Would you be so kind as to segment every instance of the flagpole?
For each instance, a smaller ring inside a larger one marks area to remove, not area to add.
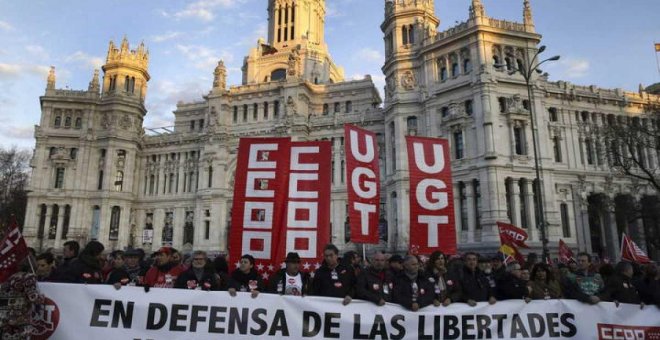
[[[657,47],[658,45],[654,40],[654,50],[656,59],[657,69],[658,67],[658,72],[660,75],[660,61],[658,57],[658,53],[659,51]]]
[[[623,259],[623,254],[625,237],[625,233],[622,233],[621,241],[619,262],[621,262]]]

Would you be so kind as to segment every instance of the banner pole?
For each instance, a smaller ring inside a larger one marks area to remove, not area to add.
[[[366,263],[367,261],[366,252],[366,244],[363,243],[362,246],[363,263],[367,264]]]

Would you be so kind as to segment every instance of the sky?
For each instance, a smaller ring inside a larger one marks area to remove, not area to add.
[[[57,88],[86,90],[94,70],[104,63],[109,41],[119,44],[126,35],[133,49],[143,40],[150,53],[146,127],[172,126],[176,103],[199,100],[211,89],[214,67],[221,58],[228,69],[228,85],[240,85],[242,59],[261,37],[267,38],[267,0],[61,0],[0,0],[0,147],[16,147],[30,149],[34,147],[34,125],[39,124],[40,112],[39,96],[44,95],[48,70],[51,65],[56,67]],[[660,75],[653,43],[660,42],[660,0],[531,0],[537,32],[543,35],[542,44],[547,45],[545,56],[561,55],[560,61],[548,65],[544,70],[550,73],[550,81],[562,80],[581,85],[596,85],[602,88],[621,88],[636,92],[640,83],[646,86],[660,81]],[[382,93],[384,78],[380,69],[384,60],[383,36],[380,28],[384,15],[384,0],[327,0],[326,40],[335,63],[344,68],[347,79],[360,78],[369,73]],[[441,20],[439,30],[445,30],[467,19],[470,0],[435,0],[436,14]],[[523,0],[483,0],[487,15],[495,18],[522,22]]]

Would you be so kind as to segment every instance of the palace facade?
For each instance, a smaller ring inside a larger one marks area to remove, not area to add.
[[[609,124],[658,124],[648,116],[660,107],[660,97],[641,89],[637,92],[579,86],[564,81],[550,82],[545,73],[533,77],[531,101],[524,78],[514,71],[534,57],[543,41],[536,31],[529,1],[522,1],[523,22],[510,22],[488,17],[481,0],[473,0],[466,21],[440,33],[433,0],[386,0],[382,26],[386,59],[382,69],[387,81],[383,99],[370,78],[346,81],[342,68],[334,64],[324,38],[325,0],[268,0],[268,39],[260,39],[244,59],[241,85],[227,86],[224,62],[219,61],[208,93],[197,102],[177,104],[173,128],[144,129],[149,56],[143,44],[132,51],[126,38],[118,46],[110,42],[102,77],[96,72],[86,91],[56,89],[56,74],[52,68],[41,103],[41,120],[35,128],[36,148],[31,164],[33,170],[24,233],[31,247],[60,249],[64,241],[97,239],[113,250],[131,246],[154,250],[166,244],[188,251],[194,249],[226,252],[230,225],[237,146],[240,137],[290,136],[295,140],[330,140],[333,146],[331,215],[332,241],[342,249],[355,249],[348,232],[343,126],[346,122],[374,131],[378,137],[382,180],[380,244],[368,248],[404,252],[408,243],[408,179],[405,135],[418,135],[447,138],[451,145],[455,215],[459,249],[494,253],[499,245],[495,221],[508,221],[528,230],[531,247],[540,253],[541,234],[536,224],[538,211],[532,128],[538,137],[541,186],[549,246],[553,254],[560,237],[572,247],[616,259],[622,231],[630,234],[637,243],[652,254],[659,254],[648,238],[660,238],[657,232],[660,221],[658,196],[651,186],[613,172],[609,146],[601,131]],[[648,164],[658,168],[660,154],[657,148],[639,149]]]

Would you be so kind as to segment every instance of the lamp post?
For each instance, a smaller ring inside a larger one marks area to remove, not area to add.
[[[535,198],[538,208],[538,213],[536,217],[537,226],[541,233],[542,251],[542,261],[545,262],[548,257],[548,241],[546,233],[546,224],[543,201],[543,195],[540,174],[538,143],[536,133],[536,129],[534,113],[534,108],[531,79],[534,73],[543,74],[539,67],[544,63],[551,61],[555,61],[560,59],[559,54],[550,58],[539,61],[539,56],[547,47],[543,45],[538,48],[531,59],[526,58],[523,62],[518,64],[518,68],[510,65],[506,65],[510,75],[519,72],[524,78],[528,93],[530,118],[533,143],[533,155],[534,153],[536,192]],[[506,55],[512,59],[511,64],[515,59],[511,54]],[[496,65],[496,67],[501,67],[505,65]]]

